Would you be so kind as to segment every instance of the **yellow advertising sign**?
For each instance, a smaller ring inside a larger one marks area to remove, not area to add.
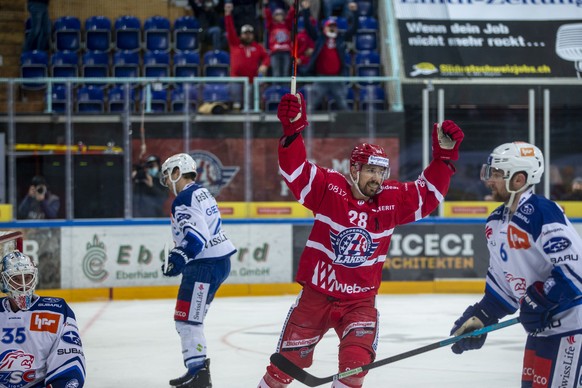
[[[302,205],[296,202],[219,202],[218,204],[222,217],[226,219],[255,218],[281,218],[286,219],[309,218],[313,217],[312,213]]]

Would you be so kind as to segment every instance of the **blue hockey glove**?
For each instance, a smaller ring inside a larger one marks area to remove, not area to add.
[[[187,255],[183,247],[176,247],[170,251],[168,258],[168,264],[167,269],[164,263],[162,266],[162,271],[163,275],[170,277],[179,276],[177,275],[181,274],[185,266],[191,259]]]
[[[483,307],[481,303],[476,304],[468,307],[460,318],[456,320],[450,334],[456,336],[479,329],[498,322],[498,318],[494,316]],[[468,337],[459,341],[452,346],[452,351],[456,354],[460,354],[468,350],[480,349],[484,345],[487,335],[485,334],[480,336]]]
[[[520,303],[520,320],[523,326],[528,333],[535,333],[541,331],[550,324],[552,315],[551,310],[559,304],[549,299],[544,289],[544,282],[536,282],[527,288],[526,293]]]

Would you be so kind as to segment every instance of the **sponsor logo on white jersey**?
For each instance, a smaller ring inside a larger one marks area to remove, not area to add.
[[[543,246],[544,253],[550,254],[560,252],[570,247],[572,244],[570,240],[564,237],[553,237],[546,242]]]
[[[60,315],[46,312],[38,312],[31,315],[30,328],[31,331],[47,331],[53,333],[57,332],[60,319]]]

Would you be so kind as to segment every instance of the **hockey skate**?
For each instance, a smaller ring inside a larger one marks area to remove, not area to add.
[[[183,388],[212,388],[212,384],[209,369],[210,359],[206,359],[202,368],[194,376],[187,371],[183,376],[173,379],[169,382],[172,387]]]

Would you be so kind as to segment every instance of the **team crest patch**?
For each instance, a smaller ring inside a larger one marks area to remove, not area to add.
[[[232,180],[241,167],[237,166],[224,166],[219,158],[212,153],[201,150],[194,150],[190,154],[197,164],[197,180],[201,186],[207,188],[213,196],[217,196],[223,188],[227,186]]]
[[[363,264],[371,257],[378,245],[364,229],[356,228],[349,228],[337,234],[330,232],[330,239],[335,255],[334,263],[337,264],[352,268],[357,267]]]

